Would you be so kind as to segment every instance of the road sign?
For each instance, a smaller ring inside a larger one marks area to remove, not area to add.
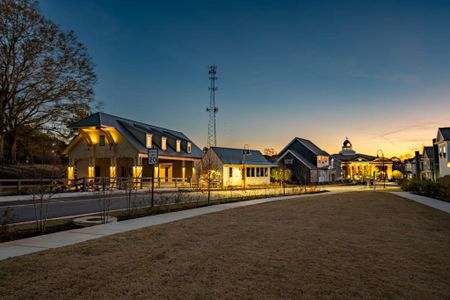
[[[158,163],[158,153],[157,149],[148,149],[148,164],[150,165],[154,165]]]

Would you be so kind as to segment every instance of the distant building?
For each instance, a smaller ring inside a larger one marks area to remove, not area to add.
[[[433,180],[434,178],[434,151],[433,146],[425,146],[422,151],[421,160],[421,166],[420,175],[422,180]]]
[[[218,147],[210,147],[207,151],[202,161],[202,174],[209,171],[218,172],[220,183],[223,187],[233,186],[238,187],[246,187],[266,185],[270,185],[271,169],[275,164],[266,159],[260,151],[256,150]]]
[[[450,126],[445,128],[439,128],[437,134],[436,140],[434,144],[436,147],[437,152],[436,155],[436,161],[438,164],[438,170],[437,178],[443,177],[449,175],[450,175],[450,159],[448,153],[450,145]]]
[[[279,166],[287,168],[291,171],[292,175],[291,182],[301,184],[321,183],[334,182],[336,178],[332,160],[329,154],[321,149],[309,140],[296,137],[279,153],[277,162]]]
[[[121,177],[132,177],[137,178],[153,176],[153,172],[160,182],[172,182],[176,177],[181,184],[195,179],[195,164],[200,162],[203,153],[187,136],[180,132],[135,121],[104,113],[98,112],[69,126],[76,134],[69,144],[65,152],[69,158],[68,179],[104,177],[112,178]],[[148,148],[158,149],[159,155],[159,162],[155,166],[147,164]]]
[[[342,150],[337,154],[332,155],[338,167],[340,178],[359,181],[362,180],[366,180],[375,178],[379,179],[383,179],[385,175],[386,179],[392,179],[392,171],[393,163],[391,159],[387,158],[377,157],[369,155],[357,153],[357,152],[353,150],[351,142],[347,138],[343,143]]]

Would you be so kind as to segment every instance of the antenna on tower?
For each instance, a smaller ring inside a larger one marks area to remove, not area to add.
[[[208,69],[210,84],[209,88],[210,94],[210,104],[206,111],[209,112],[208,133],[207,147],[215,147],[217,142],[216,135],[216,113],[218,112],[218,108],[215,103],[215,91],[217,90],[216,83],[217,78],[216,74],[217,70],[217,66],[211,65]]]

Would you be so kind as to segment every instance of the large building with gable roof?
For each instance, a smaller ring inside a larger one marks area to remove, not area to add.
[[[100,112],[97,112],[69,126],[71,130],[75,131],[75,136],[69,144],[65,152],[69,159],[68,176],[69,181],[76,178],[87,178],[91,179],[101,177],[115,178],[120,177],[131,177],[135,178],[152,177],[154,173],[159,183],[170,183],[176,180],[181,184],[195,180],[196,176],[196,168],[203,155],[203,151],[198,147],[182,132],[168,129]],[[154,166],[147,163],[148,152],[150,148],[157,149],[159,154],[159,163]]]

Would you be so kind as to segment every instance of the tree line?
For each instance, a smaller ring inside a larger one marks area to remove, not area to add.
[[[66,125],[88,115],[96,104],[94,97],[94,86],[97,80],[92,60],[84,46],[73,31],[64,31],[56,24],[47,18],[40,12],[38,2],[34,0],[0,0],[0,161],[15,163],[18,159],[18,153],[27,153],[26,149],[18,149],[18,146],[27,147],[45,135],[60,142],[68,139],[71,134]],[[21,158],[26,158],[28,154],[23,154]]]

